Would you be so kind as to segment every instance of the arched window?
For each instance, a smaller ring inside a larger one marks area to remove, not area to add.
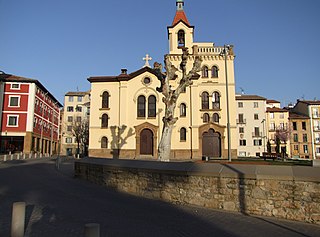
[[[220,94],[218,92],[214,92],[212,95],[212,108],[215,109],[220,109]]]
[[[106,90],[104,93],[103,91],[102,98],[102,108],[109,108],[109,94]]]
[[[213,66],[212,69],[212,78],[218,78],[218,67],[217,66]]]
[[[208,123],[210,121],[210,117],[208,113],[204,113],[203,116],[203,123]]]
[[[106,137],[102,137],[101,142],[101,148],[108,148],[108,138]]]
[[[149,96],[148,101],[148,117],[156,117],[156,97],[154,95],[150,95],[152,96]]]
[[[146,100],[145,96],[141,95],[138,97],[137,112],[137,116],[140,117],[145,117],[146,104]]]
[[[103,114],[101,120],[101,128],[108,128],[108,122],[109,118],[107,114]]]
[[[208,92],[203,92],[201,96],[201,100],[202,104],[201,108],[204,109],[209,109],[209,96]]]
[[[179,30],[178,33],[178,46],[180,47],[184,47],[185,45],[185,32],[183,30]]]
[[[215,113],[214,112],[212,119],[213,122],[218,123],[219,123],[219,114]]]
[[[186,141],[186,127],[185,129],[184,127],[180,129],[180,141]]]
[[[202,77],[204,78],[208,78],[208,67],[206,66],[205,65],[202,69]]]
[[[181,103],[180,106],[180,117],[186,117],[186,105],[183,103]]]

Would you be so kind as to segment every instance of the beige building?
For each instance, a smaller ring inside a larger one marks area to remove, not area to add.
[[[172,159],[200,159],[205,156],[212,157],[227,158],[228,149],[227,130],[227,110],[226,87],[228,88],[229,98],[230,124],[231,137],[230,144],[232,156],[236,158],[238,142],[237,137],[234,68],[234,56],[232,47],[228,48],[225,67],[224,47],[217,46],[213,43],[205,43],[193,42],[194,27],[190,25],[183,9],[184,2],[180,0],[177,4],[177,10],[172,25],[168,27],[169,59],[178,68],[181,61],[182,47],[188,47],[190,56],[187,66],[189,71],[197,54],[202,60],[202,72],[194,76],[193,84],[187,88],[185,92],[181,94],[177,102],[175,116],[179,118],[172,133]],[[162,101],[162,94],[158,93],[156,89],[160,84],[152,69],[148,65],[149,57],[145,57],[146,63],[144,67],[129,74],[124,68],[119,76],[101,76],[87,78],[91,84],[91,103],[90,126],[89,156],[106,157],[137,158],[143,157],[157,158],[157,147],[162,133],[162,118],[164,114],[164,105]],[[177,72],[178,78],[170,83],[172,87],[177,87],[182,72]],[[228,73],[228,86],[226,86],[226,69]]]
[[[266,99],[260,96],[254,95],[248,95],[243,94],[239,95],[236,95],[237,107],[237,118],[238,142],[238,157],[254,157],[262,155],[262,153],[266,151]]]
[[[303,137],[304,144],[301,144],[303,149],[311,159],[320,159],[320,101],[318,100],[312,101],[298,100],[292,111],[293,112],[310,119],[306,119],[303,129],[304,130],[302,135]],[[306,155],[305,158],[309,158]]]
[[[291,156],[290,149],[290,140],[291,128],[289,124],[289,111],[285,109],[280,108],[280,103],[279,101],[271,100],[267,100],[266,103],[267,108],[266,110],[267,138],[270,143],[272,152],[275,152],[276,148],[276,138],[277,134],[280,138],[281,136],[280,152],[286,152],[289,157]]]
[[[289,114],[289,118],[291,129],[290,143],[291,149],[292,158],[305,158],[307,159],[312,158],[312,146],[311,135],[310,118],[307,116],[296,112],[290,111]]]
[[[89,119],[90,109],[90,92],[69,92],[65,94],[64,101],[64,106],[63,117],[61,121],[61,152],[60,150],[61,155],[74,155],[78,154],[78,144],[72,131],[75,125],[79,123],[83,122]],[[85,148],[80,146],[79,154],[83,154]]]

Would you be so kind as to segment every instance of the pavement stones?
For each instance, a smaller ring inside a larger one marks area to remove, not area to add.
[[[30,161],[4,166],[0,164],[0,236],[9,236],[12,203],[18,201],[25,201],[27,206],[26,220],[26,237],[79,237],[84,236],[84,226],[88,223],[99,223],[101,236],[218,236],[282,236],[320,236],[320,226],[298,222],[253,216],[246,216],[239,213],[225,212],[196,207],[174,205],[156,200],[151,200],[113,191],[106,188],[73,178],[73,161],[66,161],[62,163],[60,171],[56,170],[53,161],[48,160],[39,162]]]

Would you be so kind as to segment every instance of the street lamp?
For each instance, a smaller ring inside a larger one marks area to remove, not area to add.
[[[230,49],[234,46],[230,45],[224,45],[224,49],[220,54],[220,56],[224,55],[225,66],[225,70],[226,88],[226,95],[227,113],[227,130],[228,148],[228,161],[231,162],[231,142],[230,137],[231,139],[230,124],[230,119],[229,102],[229,95],[228,84],[227,61],[227,57],[229,54]]]

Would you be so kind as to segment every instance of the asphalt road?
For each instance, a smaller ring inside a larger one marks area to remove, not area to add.
[[[0,163],[0,237],[10,236],[12,202],[22,201],[26,202],[26,232],[25,237],[79,237],[84,236],[84,224],[89,223],[100,223],[101,237],[110,236],[148,236],[152,237],[161,236],[230,236],[234,237],[239,236],[253,236],[258,237],[271,236],[292,237],[305,236],[320,236],[320,226],[298,222],[253,216],[246,216],[239,213],[233,213],[188,206],[175,205],[160,201],[147,199],[116,192],[103,187],[73,178],[73,161],[63,163],[60,172],[55,169],[54,161],[45,160],[39,161],[19,161]]]

